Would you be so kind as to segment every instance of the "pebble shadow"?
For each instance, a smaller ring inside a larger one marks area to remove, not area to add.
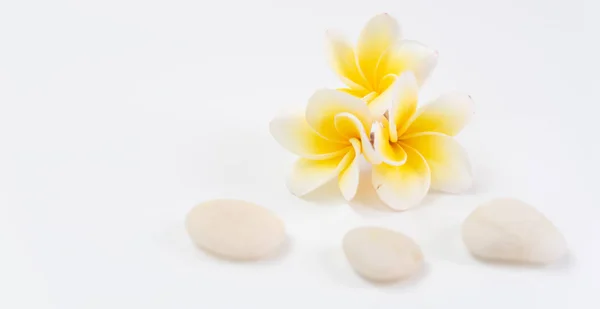
[[[291,250],[293,241],[288,235],[285,240],[283,244],[274,252],[270,255],[260,259],[252,260],[238,260],[229,258],[204,249],[195,245],[190,240],[190,244],[195,250],[195,257],[203,261],[208,262],[224,264],[243,265],[249,264],[256,265],[272,265],[281,263],[291,253],[292,249]]]

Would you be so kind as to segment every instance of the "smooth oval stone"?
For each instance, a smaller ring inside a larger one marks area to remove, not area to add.
[[[267,209],[252,203],[239,200],[221,199],[204,202],[198,205],[189,212],[186,219],[186,228],[192,240],[201,248],[224,258],[236,260],[254,260],[273,254],[285,240],[285,230],[283,222],[273,213]]]
[[[473,255],[483,259],[510,262],[542,264],[548,263],[558,260],[566,254],[567,250],[566,242],[563,236],[555,226],[541,213],[531,206],[519,200],[510,198],[498,198],[483,204],[473,211],[464,222],[462,228],[462,235],[464,243]]]
[[[414,274],[421,269],[423,262],[423,255],[419,246],[410,238],[398,232],[383,228],[377,227],[362,227],[351,230],[347,233],[343,240],[343,248],[346,256],[350,264],[358,274],[369,280],[380,282],[390,282],[407,278]]]

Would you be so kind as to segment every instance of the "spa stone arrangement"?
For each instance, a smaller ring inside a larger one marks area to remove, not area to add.
[[[430,190],[458,194],[472,187],[472,173],[466,152],[454,138],[466,125],[475,112],[471,96],[460,93],[447,93],[426,104],[419,104],[419,90],[437,64],[438,52],[416,41],[402,39],[399,23],[388,14],[380,14],[368,21],[353,45],[342,35],[333,31],[327,31],[328,57],[332,68],[344,84],[343,88],[317,90],[308,100],[304,113],[283,115],[271,120],[270,132],[279,145],[298,156],[285,182],[291,193],[300,197],[332,181],[336,181],[343,197],[349,201],[354,198],[360,179],[360,164],[365,161],[371,165],[371,182],[380,200],[393,211],[407,211],[419,205]],[[567,242],[558,229],[541,213],[532,206],[518,199],[506,197],[493,199],[478,206],[462,223],[462,239],[467,250],[481,261],[515,264],[552,264],[567,255]],[[237,261],[253,261],[275,256],[281,251],[286,239],[285,223],[266,207],[242,200],[220,199],[203,202],[192,209],[184,222],[194,245],[218,258]],[[418,243],[398,231],[376,226],[357,226],[340,239],[339,247],[357,274],[373,282],[394,282],[412,277],[420,271],[426,258]]]

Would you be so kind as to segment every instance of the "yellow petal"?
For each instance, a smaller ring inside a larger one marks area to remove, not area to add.
[[[407,154],[403,148],[397,143],[390,142],[389,137],[389,132],[388,128],[383,125],[374,125],[374,147],[376,151],[379,155],[382,161],[386,164],[394,166],[398,166],[402,165],[406,162],[407,158]]]
[[[287,180],[287,186],[294,195],[301,196],[306,194],[318,188],[327,183],[336,177],[351,163],[355,156],[354,150],[350,149],[345,155],[325,160],[312,160],[301,158],[296,161]]]
[[[431,73],[437,64],[438,52],[418,42],[406,40],[396,42],[384,52],[378,65],[377,70],[376,78],[381,79],[390,74],[399,75],[404,72],[411,71],[415,74],[419,85],[422,85]],[[378,85],[378,91],[385,89],[385,85]]]
[[[415,115],[408,128],[403,134],[405,137],[424,132],[436,132],[451,136],[458,134],[470,119],[474,112],[474,103],[469,95],[459,94],[447,94],[440,97],[431,103],[420,108]]]
[[[337,114],[334,118],[334,124],[337,132],[346,137],[347,140],[356,139],[360,141],[359,154],[361,149],[362,151],[369,162],[376,164],[380,163],[381,161],[371,144],[370,139],[370,134],[366,133],[371,131],[371,126],[367,130],[356,116],[350,113],[344,112]]]
[[[382,54],[391,46],[400,39],[401,34],[400,27],[396,20],[388,14],[380,14],[369,20],[361,32],[357,44],[356,52],[360,70],[373,89],[377,86],[377,81],[375,80],[376,68]]]
[[[379,164],[383,161],[382,160],[379,154],[374,150],[373,145],[369,142],[361,142],[361,146],[362,152],[368,162],[372,164]]]
[[[395,74],[388,74],[384,76],[382,77],[384,78],[379,78],[379,89],[382,93],[383,92],[389,88],[396,80],[399,75]]]
[[[378,93],[376,92],[371,92],[368,94],[361,98],[364,101],[368,104],[378,96]]]
[[[350,113],[346,112],[338,113],[334,118],[334,125],[338,133],[344,136],[348,141],[353,138],[360,139],[362,135],[366,135],[366,130],[364,126],[357,117]]]
[[[395,210],[406,210],[419,204],[426,194],[430,185],[430,171],[428,166],[423,157],[415,150],[408,146],[403,145],[407,155],[407,160],[405,164],[400,166],[394,166],[383,164],[373,166],[372,181],[374,187],[380,199],[391,208]]]
[[[270,132],[277,142],[289,151],[297,155],[308,159],[321,160],[344,155],[349,149],[349,145],[343,143],[339,143],[326,140],[317,134],[308,124],[302,114],[297,115],[284,115],[277,117],[270,122]]]
[[[359,98],[363,98],[369,95],[370,95],[371,91],[369,90],[358,88],[339,88],[336,90],[341,91],[347,93],[351,95]]]
[[[390,82],[395,86],[388,87],[386,91],[374,97],[369,101],[367,101],[369,108],[373,116],[379,116],[385,114],[389,109],[394,98],[398,96],[398,88],[396,84],[397,80],[397,75],[391,75],[385,80]]]
[[[338,184],[342,194],[347,201],[349,201],[353,199],[356,193],[358,187],[360,170],[360,161],[361,143],[356,139],[351,139],[350,142],[352,143],[354,156],[351,162],[340,174],[338,180]]]
[[[358,118],[363,127],[370,132],[372,122],[372,118],[368,108],[364,101],[344,92],[328,89],[317,90],[309,100],[306,110],[306,119],[309,125],[320,135],[330,140],[349,143],[347,136],[338,132],[335,126],[334,118],[338,114],[346,112],[351,114]]]
[[[415,77],[413,73],[408,71],[401,74],[390,88],[389,92],[392,94],[391,107],[389,111],[389,127],[390,141],[395,142],[398,140],[398,136],[403,132],[408,125],[416,110],[418,101],[418,85]]]
[[[438,190],[451,193],[458,193],[471,187],[472,183],[472,176],[471,169],[467,155],[464,149],[451,137],[442,134],[434,133],[425,133],[402,141],[404,143],[414,148],[424,157],[430,168],[431,172],[431,185],[432,189]]]
[[[359,70],[356,61],[356,57],[351,43],[342,35],[333,31],[327,31],[326,35],[327,39],[327,46],[330,64],[335,73],[339,76],[346,85],[353,89],[362,90],[368,87],[368,85]]]

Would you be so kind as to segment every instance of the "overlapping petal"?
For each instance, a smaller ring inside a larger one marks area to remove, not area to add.
[[[374,131],[374,149],[379,155],[383,163],[394,166],[399,166],[404,164],[407,160],[407,154],[400,144],[395,142],[391,142],[389,136],[389,129],[387,124],[383,124],[375,126]]]
[[[299,158],[294,164],[291,171],[288,176],[287,183],[288,188],[294,195],[301,196],[311,192],[335,178],[352,163],[356,155],[352,149],[344,155],[324,160],[312,160],[303,158]]]
[[[376,153],[371,144],[368,132],[372,131],[370,124],[367,130],[364,126],[361,121],[353,114],[346,112],[338,113],[334,118],[334,125],[339,134],[345,136],[348,140],[355,139],[359,140],[362,152],[368,161],[372,163],[377,164],[381,162],[380,156]]]
[[[426,161],[431,171],[431,188],[437,190],[452,193],[459,193],[471,187],[472,183],[472,178],[471,167],[465,150],[452,137],[438,133],[424,133],[402,140],[402,143],[408,145],[418,151]]]
[[[356,62],[356,56],[352,44],[342,35],[334,31],[328,31],[326,35],[327,39],[327,46],[330,65],[334,71],[347,86],[358,92],[367,92],[362,95],[359,94],[355,96],[361,97],[369,93],[368,92],[367,88],[369,88],[368,84],[360,72]]]
[[[323,89],[315,92],[309,100],[306,110],[306,119],[309,125],[320,135],[329,140],[348,143],[348,138],[337,130],[334,119],[339,113],[348,113],[354,115],[360,122],[365,130],[369,131],[372,123],[372,117],[367,106],[360,99],[346,93],[340,91],[328,89]]]
[[[400,89],[399,86],[398,76],[394,75],[390,75],[388,79],[390,81],[391,85],[381,94],[373,92],[375,94],[371,100],[367,102],[369,108],[372,114],[376,117],[385,114],[389,109],[393,101],[398,97]]]
[[[398,166],[394,166],[386,164],[374,165],[372,173],[372,183],[380,199],[391,208],[395,210],[406,210],[419,204],[428,191],[431,180],[431,175],[429,167],[422,155],[410,146],[402,145],[407,154],[407,161],[402,165]]]
[[[392,86],[394,97],[391,101],[391,107],[389,110],[389,128],[390,140],[395,143],[398,139],[398,136],[402,135],[409,121],[413,116],[417,108],[418,100],[418,87],[415,75],[411,72],[403,72]]]
[[[362,88],[339,88],[336,90],[344,92],[356,97],[361,98],[365,101],[366,101],[365,98],[373,93],[371,90],[369,90]]]
[[[361,32],[357,44],[356,51],[359,68],[370,85],[371,89],[375,89],[377,82],[375,79],[377,65],[382,54],[391,46],[400,39],[401,32],[399,24],[394,18],[387,14],[379,14],[369,20]]]
[[[289,151],[303,158],[314,160],[321,160],[341,156],[350,151],[350,145],[343,143],[333,142],[325,139],[314,131],[307,123],[303,114],[291,114],[277,117],[270,122],[270,132],[277,142]]]
[[[437,64],[438,52],[416,41],[404,40],[396,42],[391,46],[381,55],[381,59],[377,67],[376,79],[379,80],[391,74],[395,75],[399,75],[405,72],[409,71],[415,74],[418,84],[422,85],[429,76]],[[386,84],[378,84],[376,89],[380,92],[386,89]]]
[[[338,178],[338,184],[342,194],[345,199],[349,201],[353,199],[356,194],[359,182],[360,168],[360,160],[361,144],[358,140],[353,138],[350,141],[354,149],[351,151],[354,155],[350,163],[340,174]]]
[[[431,103],[419,109],[403,135],[408,136],[423,132],[436,132],[451,136],[457,135],[470,120],[474,112],[474,103],[469,95],[454,93],[450,93],[441,96]]]

